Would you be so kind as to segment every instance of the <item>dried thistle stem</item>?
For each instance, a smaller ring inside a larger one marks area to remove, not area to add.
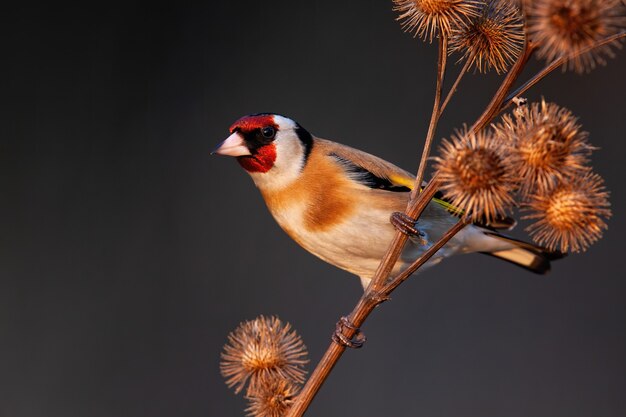
[[[395,289],[405,281],[425,263],[454,236],[459,232],[469,223],[469,219],[461,219],[450,229],[432,246],[422,255],[383,288],[382,293],[388,295],[392,293]]]
[[[502,111],[509,107],[512,103],[514,98],[523,94],[544,78],[569,60],[586,53],[594,49],[611,43],[621,39],[626,38],[626,32],[622,32],[606,38],[600,41],[595,44],[582,49],[575,54],[566,56],[562,56],[554,60],[521,86],[507,96],[502,106],[501,111]]]
[[[501,112],[508,93],[512,86],[518,78],[532,54],[536,49],[534,45],[526,39],[522,52],[513,66],[504,79],[502,83],[485,110],[474,124],[469,130],[473,132],[477,132],[481,130],[485,127]]]
[[[457,77],[454,83],[450,89],[443,103],[440,108],[438,117],[440,118],[450,101],[452,97],[456,92],[459,85],[462,79],[469,69],[472,64],[473,56],[472,54],[465,62],[463,67]]]
[[[366,319],[379,304],[385,301],[390,293],[382,292],[388,285],[391,290],[396,288],[407,279],[410,274],[402,273],[388,284],[387,281],[409,237],[397,231],[374,276],[368,287],[347,319],[356,327],[354,328],[343,327],[343,335],[350,339],[356,334],[356,329],[362,325]],[[423,190],[418,193],[424,174],[432,142],[440,114],[440,102],[447,58],[447,40],[442,36],[439,40],[439,51],[437,71],[437,83],[434,104],[425,145],[413,190],[405,213],[414,218],[418,218],[434,196],[441,184],[435,175]],[[287,412],[286,417],[301,417],[305,412],[326,379],[345,350],[345,346],[332,342],[294,402]],[[489,118],[487,123],[496,115],[505,98],[508,91],[521,72],[531,54],[530,49],[526,41],[522,54],[505,79],[498,92],[479,120],[474,124],[473,130],[482,124],[481,120]],[[443,245],[466,225],[460,221],[433,246]],[[439,249],[425,252],[415,263],[419,263],[418,267],[429,260]]]
[[[434,103],[428,130],[416,178],[415,185],[411,194],[411,199],[415,199],[416,194],[419,192],[423,180],[435,133],[441,113],[440,108],[442,88],[444,80],[447,63],[448,49],[448,38],[442,34],[439,38],[439,51],[437,69],[437,77]]]
[[[391,281],[386,282],[408,239],[407,235],[397,232],[380,264],[374,277],[348,318],[355,328],[344,327],[343,334],[350,340],[356,333],[356,328],[360,327],[378,305],[386,300],[388,295],[437,252],[448,241],[466,225],[465,220],[461,220],[415,262]],[[444,75],[447,51],[447,40],[440,39],[440,53],[438,63],[438,71],[436,97],[423,156],[414,187],[406,212],[411,217],[418,218],[436,193],[440,183],[435,175],[422,191],[418,193],[423,178],[432,139],[442,110],[439,106]],[[492,100],[470,130],[476,132],[488,125],[516,95],[521,94],[564,62],[550,64],[551,69],[543,71],[511,95],[506,95],[521,73],[528,60],[536,48],[526,40],[523,50],[518,59],[505,78]],[[301,417],[305,412],[326,379],[345,350],[345,346],[332,342],[294,402],[287,412],[286,417]],[[600,43],[608,43],[626,36],[622,33],[608,38]]]
[[[378,305],[386,300],[390,292],[385,293],[384,289],[388,286],[392,291],[408,278],[409,274],[402,273],[389,283],[387,281],[409,237],[397,231],[373,278],[368,287],[347,319],[356,327],[354,328],[343,327],[343,335],[350,339],[356,334],[356,329],[362,325],[366,319]],[[440,182],[435,174],[423,190],[419,192],[423,178],[432,142],[438,121],[441,114],[440,107],[441,93],[445,72],[447,57],[447,39],[439,37],[439,51],[437,71],[437,84],[433,109],[423,153],[413,190],[405,213],[413,218],[418,218],[434,196],[439,187]],[[301,417],[307,409],[324,382],[345,350],[345,346],[332,342],[294,402],[287,412],[286,417]],[[508,91],[521,72],[531,54],[527,42],[522,53],[498,91],[500,98],[495,97],[480,118],[489,117],[489,121],[499,112],[491,107],[500,107],[505,98]],[[465,226],[464,222],[459,222],[433,246],[443,245]],[[425,252],[414,264],[420,263],[417,267],[428,261],[439,249]],[[472,129],[481,125],[477,122]]]

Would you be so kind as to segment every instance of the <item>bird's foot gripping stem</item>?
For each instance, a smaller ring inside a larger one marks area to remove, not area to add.
[[[393,226],[402,233],[410,237],[410,238],[417,239],[425,243],[424,240],[425,234],[416,228],[417,220],[416,220],[404,213],[400,212],[393,212],[390,217],[390,221]]]
[[[362,347],[366,341],[366,336],[362,333],[358,327],[351,323],[347,317],[343,317],[337,322],[335,332],[333,333],[332,340],[342,346],[349,348],[357,349]],[[343,334],[344,327],[355,331],[354,336],[350,338]]]

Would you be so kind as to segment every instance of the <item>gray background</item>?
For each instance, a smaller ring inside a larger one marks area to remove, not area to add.
[[[219,353],[229,330],[259,314],[276,314],[296,327],[308,345],[313,364],[320,358],[337,318],[351,309],[361,292],[359,280],[316,259],[294,244],[275,224],[249,178],[231,158],[208,157],[209,150],[226,136],[231,121],[250,112],[272,111],[291,116],[315,134],[358,147],[415,171],[432,101],[436,49],[401,32],[389,1],[336,1],[295,2],[271,1],[220,1],[192,7],[127,4],[122,8],[102,7],[24,6],[3,13],[2,33],[0,161],[0,417],[77,416],[243,416],[244,402],[225,387],[218,371]],[[576,112],[598,147],[593,163],[612,191],[615,214],[605,238],[585,253],[558,262],[549,276],[537,276],[479,254],[454,259],[409,281],[364,327],[369,339],[366,348],[346,354],[310,409],[311,416],[626,416],[626,285],[623,278],[624,196],[624,104],[626,56],[622,55],[586,77],[555,73],[528,96],[558,101]],[[438,138],[477,117],[495,87],[496,76],[468,76],[442,122]]]

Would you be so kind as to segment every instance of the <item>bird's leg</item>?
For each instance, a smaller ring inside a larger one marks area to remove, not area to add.
[[[335,332],[333,333],[332,340],[337,343],[345,347],[356,349],[361,348],[364,344],[366,340],[366,336],[360,331],[360,329],[350,322],[347,317],[341,317],[341,319],[337,322]],[[354,336],[350,338],[343,334],[344,327],[349,329],[355,331]]]
[[[390,221],[393,226],[402,233],[410,237],[410,238],[419,240],[422,245],[427,243],[424,238],[425,234],[416,228],[417,221],[406,214],[402,212],[393,212],[390,217]]]

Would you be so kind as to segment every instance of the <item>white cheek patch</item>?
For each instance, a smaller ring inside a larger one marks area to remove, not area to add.
[[[304,163],[304,147],[300,140],[293,129],[279,125],[279,131],[274,142],[276,149],[276,159],[272,168],[268,171],[264,173],[250,173],[255,183],[259,188],[263,188],[269,190],[277,190],[285,187],[297,180],[302,170]],[[281,116],[274,116],[277,118]],[[281,119],[289,120],[284,118]]]

